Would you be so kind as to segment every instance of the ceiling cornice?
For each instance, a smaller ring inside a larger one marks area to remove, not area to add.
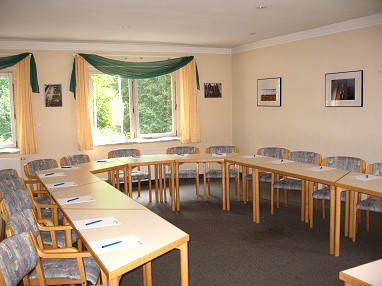
[[[232,54],[248,51],[280,44],[312,38],[332,34],[352,30],[372,26],[382,24],[382,13],[369,16],[338,23],[300,32],[273,38],[244,45],[232,48]]]
[[[231,49],[227,48],[200,47],[194,46],[169,45],[151,44],[114,43],[79,42],[70,42],[36,41],[13,40],[3,39],[0,38],[0,49],[46,50],[59,50],[82,51],[118,51],[125,52],[123,51],[134,52],[160,52],[183,53],[219,54],[231,54]]]

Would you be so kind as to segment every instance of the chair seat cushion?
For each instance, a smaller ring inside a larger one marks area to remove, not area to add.
[[[302,187],[301,186],[301,180],[292,178],[286,178],[274,183],[274,188],[288,190],[294,190],[301,191]]]
[[[63,248],[67,247],[66,245],[65,236],[65,232],[63,231],[56,231],[55,234],[56,234],[57,244],[59,248]],[[41,237],[44,244],[45,245],[53,245],[52,238],[50,232],[42,231],[40,231]],[[72,238],[72,242],[73,244],[77,242],[79,238],[77,234],[73,231],[71,232]]]
[[[381,197],[377,197],[371,196],[373,197],[368,197],[368,198],[357,203],[357,208],[362,210],[369,211],[378,212],[382,212],[382,199]]]
[[[142,180],[149,179],[149,176],[147,172],[139,171],[132,171],[131,176],[133,181],[134,180]],[[120,181],[122,182],[124,181],[124,177],[123,173],[120,177]]]
[[[45,277],[47,279],[53,278],[70,279],[80,280],[80,277],[77,260],[75,259],[42,259],[42,263]],[[100,273],[100,269],[98,265],[92,257],[84,258],[84,263],[86,275],[86,279],[94,285],[97,283]],[[31,279],[37,279],[37,274],[34,269],[30,276]]]
[[[41,213],[42,217],[47,219],[52,220],[52,210],[50,209],[41,209]],[[58,221],[61,225],[62,220],[63,222],[64,216],[61,210],[59,208],[58,213]]]
[[[214,169],[207,172],[206,173],[206,178],[222,178],[222,170],[216,169]],[[229,177],[232,178],[236,178],[238,176],[238,172],[235,170],[230,170],[229,173]]]
[[[272,173],[264,172],[259,172],[259,180],[262,182],[272,182]],[[252,174],[248,174],[246,177],[247,180],[252,180]]]
[[[312,197],[315,199],[330,200],[330,191],[329,187],[325,187],[325,188],[318,190],[314,192],[313,191]],[[341,197],[341,201],[345,201],[346,197],[346,193],[344,192],[342,192]]]
[[[197,174],[195,170],[180,170],[178,176],[180,176],[178,177],[182,179],[191,178],[196,178]],[[166,173],[166,178],[171,178],[171,173]]]
[[[51,199],[48,197],[44,197],[40,196],[42,197],[34,197],[34,199],[37,203],[42,204],[51,204]]]

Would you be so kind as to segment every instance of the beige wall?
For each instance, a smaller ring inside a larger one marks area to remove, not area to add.
[[[81,51],[29,51],[34,53],[37,65],[40,94],[33,94],[33,105],[39,150],[39,154],[27,156],[27,161],[39,158],[54,158],[58,160],[65,155],[79,153],[77,145],[75,121],[75,102],[72,94],[69,90],[69,86],[73,60],[73,54]],[[197,62],[200,76],[201,89],[198,94],[202,142],[194,145],[200,148],[202,153],[209,145],[220,144],[232,144],[232,97],[231,55],[194,54]],[[179,141],[174,142],[130,144],[94,147],[94,150],[85,152],[93,159],[107,158],[107,152],[117,148],[137,148],[141,149],[168,146],[180,145]],[[44,99],[43,84],[62,84],[63,92],[63,108],[46,108]],[[223,87],[223,99],[205,99],[203,87],[204,82],[221,82]],[[117,52],[113,53],[98,51],[85,53],[129,55],[134,54],[127,52]],[[0,50],[0,55],[8,55],[17,54],[26,51]],[[138,60],[134,56],[127,59],[131,61]],[[166,54],[170,56],[183,56],[180,54]],[[15,155],[1,155],[1,157],[9,157]],[[160,56],[165,54],[155,53]]]
[[[380,144],[382,136],[382,25],[278,45],[235,54],[232,59],[233,89],[233,143],[246,152],[255,152],[259,147],[272,146],[281,146],[294,150],[309,150],[319,152],[324,156],[339,155],[357,156],[364,159],[368,162],[382,162],[382,149]],[[333,108],[325,107],[325,73],[352,71],[364,70],[363,107],[341,107]],[[282,76],[282,107],[257,107],[257,79]]]

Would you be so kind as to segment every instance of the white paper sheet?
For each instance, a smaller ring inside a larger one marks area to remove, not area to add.
[[[74,182],[56,182],[58,183],[50,184],[46,184],[46,187],[49,189],[61,188],[66,187],[71,187],[76,186],[78,185]]]
[[[306,169],[314,172],[319,172],[331,170],[335,169],[335,168],[323,166],[318,166],[309,168]]]
[[[71,197],[59,199],[57,200],[60,205],[79,204],[77,203],[92,202],[96,200],[91,197],[92,196],[81,196],[77,197]]]
[[[40,177],[44,178],[51,177],[61,177],[66,176],[66,174],[62,172],[48,172],[50,173],[40,174]]]
[[[115,238],[96,241],[89,242],[89,244],[92,249],[96,254],[100,254],[112,252],[128,250],[131,249],[145,246],[145,245],[138,237],[134,235],[129,235],[131,236],[117,237]]]
[[[262,155],[258,155],[256,154],[254,155],[246,155],[241,157],[249,159],[252,158],[257,158],[266,157]]]
[[[378,176],[371,175],[367,174],[368,175],[361,175],[348,177],[351,178],[361,181],[370,181],[375,180],[382,179],[382,177]]]
[[[227,155],[226,153],[214,153],[213,152],[212,157],[223,157]]]
[[[55,168],[55,170],[76,170],[81,169],[81,167],[73,166],[61,166],[63,167]]]
[[[186,157],[189,155],[187,154],[175,154],[175,157]]]
[[[284,164],[293,162],[294,161],[283,159],[279,159],[281,160],[275,160],[270,162],[270,163],[277,164]]]
[[[73,221],[75,228],[79,230],[96,228],[112,226],[118,225],[122,224],[113,216],[109,216],[111,217],[104,217],[89,219]]]

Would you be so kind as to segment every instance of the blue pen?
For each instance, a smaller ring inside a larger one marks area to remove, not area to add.
[[[98,219],[100,220],[94,220],[96,221],[89,222],[85,224],[86,226],[94,224],[101,222],[102,222],[102,219]]]
[[[97,160],[97,162],[107,162],[107,160]]]
[[[67,202],[71,202],[79,199],[79,197],[77,197],[67,200]]]
[[[224,155],[221,153],[216,153],[216,155]]]
[[[54,184],[54,186],[58,186],[66,184],[63,182],[62,183]]]
[[[324,168],[322,167],[321,165],[320,169]]]
[[[283,162],[283,159],[280,161]]]
[[[102,248],[104,248],[112,246],[123,242],[121,241],[118,241],[108,244],[102,246]]]
[[[179,156],[185,156],[185,154],[176,154]]]
[[[63,166],[60,168],[67,168],[68,169],[73,167],[70,166]]]
[[[256,157],[256,155],[252,155],[255,157]]]
[[[49,173],[45,174],[45,176],[50,176],[56,174],[54,173]]]
[[[137,156],[133,155],[132,158],[140,158],[140,156]]]
[[[366,175],[366,178],[368,178],[368,175]]]

